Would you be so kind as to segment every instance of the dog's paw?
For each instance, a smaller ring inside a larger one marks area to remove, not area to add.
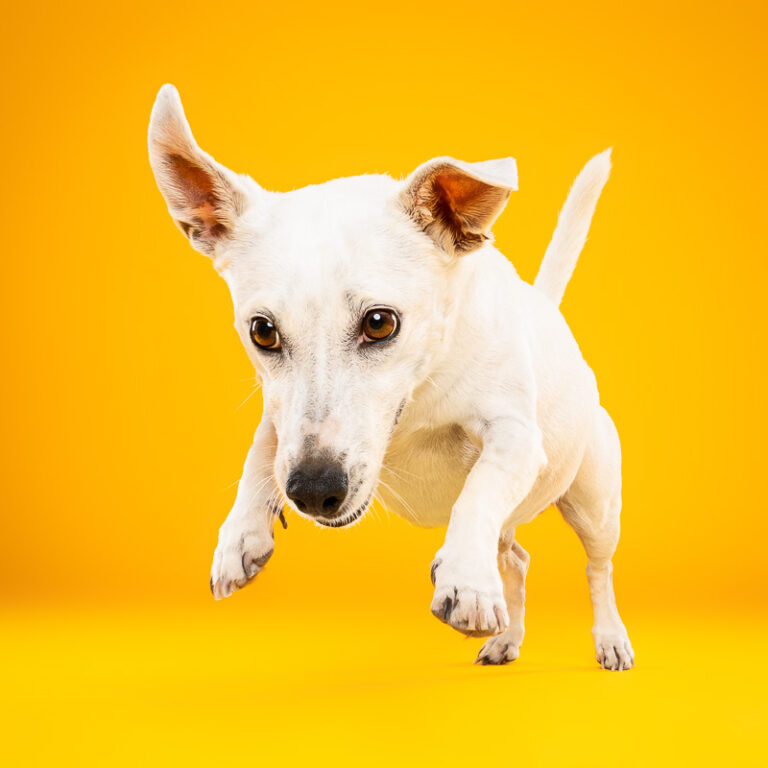
[[[618,671],[631,669],[634,665],[634,652],[628,637],[625,633],[614,632],[610,633],[596,633],[594,637],[595,641],[596,659],[603,669]]]
[[[487,640],[481,649],[474,663],[485,665],[501,665],[506,664],[517,659],[520,651],[520,643],[517,637],[519,633],[516,633],[514,638],[510,629],[503,633]]]
[[[495,635],[504,631],[509,626],[509,619],[503,595],[503,586],[497,570],[474,579],[459,576],[462,569],[453,568],[439,559],[432,564],[432,578],[435,588],[431,611],[438,619],[469,636],[484,636]]]
[[[210,585],[214,598],[218,600],[227,597],[250,582],[263,568],[274,552],[274,541],[270,533],[256,530],[241,531],[225,522],[220,531],[218,546],[215,551],[211,573]]]

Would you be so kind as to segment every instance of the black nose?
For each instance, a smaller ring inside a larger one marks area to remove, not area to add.
[[[301,464],[290,473],[286,485],[286,495],[295,503],[299,510],[313,516],[332,517],[337,513],[347,495],[348,483],[347,476],[339,464],[309,461]]]

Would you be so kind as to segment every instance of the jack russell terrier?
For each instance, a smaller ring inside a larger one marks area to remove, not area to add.
[[[611,559],[618,541],[621,500],[620,442],[613,422],[600,403],[596,381],[558,307],[585,240],[598,198],[610,172],[610,150],[591,159],[575,180],[533,286],[521,280],[510,262],[492,244],[490,229],[518,182],[513,158],[468,163],[444,156],[427,161],[402,181],[383,174],[345,178],[277,194],[219,164],[195,143],[175,87],[165,84],[156,97],[149,128],[149,157],[155,177],[174,222],[228,283],[234,301],[235,325],[263,387],[264,413],[246,459],[234,506],[221,528],[212,566],[211,589],[218,600],[249,584],[273,553],[275,519],[283,519],[283,505],[322,526],[343,527],[360,520],[376,497],[387,508],[419,526],[447,526],[445,541],[432,562],[433,615],[468,636],[489,636],[476,661],[499,665],[517,659],[524,633],[524,583],[530,557],[515,540],[515,530],[554,503],[577,533],[588,555],[587,575],[593,604],[596,658],[604,669],[623,670],[633,667],[633,650],[615,604]]]

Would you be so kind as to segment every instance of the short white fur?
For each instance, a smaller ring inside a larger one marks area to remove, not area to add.
[[[210,257],[232,292],[236,326],[263,386],[264,414],[247,457],[234,506],[221,528],[210,577],[215,598],[223,598],[250,582],[274,550],[273,526],[288,500],[285,492],[288,475],[308,455],[334,456],[349,477],[349,492],[336,518],[315,523],[341,525],[354,523],[377,495],[390,510],[421,526],[447,525],[446,538],[431,567],[435,590],[431,610],[440,620],[468,635],[489,636],[476,661],[496,665],[516,659],[523,639],[524,583],[529,557],[515,540],[515,529],[554,503],[579,536],[589,557],[587,573],[594,610],[593,633],[598,663],[609,670],[629,669],[634,663],[633,649],[614,602],[611,559],[618,541],[621,500],[620,446],[615,427],[600,403],[594,375],[584,360],[558,306],[585,241],[597,200],[610,172],[610,150],[592,158],[574,182],[534,286],[521,281],[511,263],[493,247],[489,229],[518,183],[513,159],[471,164],[441,157],[424,164],[403,181],[380,175],[345,178],[280,194],[265,191],[250,178],[232,173],[199,149],[188,126],[176,88],[166,84],[157,96],[149,128],[150,162],[172,216],[196,249]],[[361,318],[369,308],[390,307],[400,316],[400,333],[386,344],[363,344],[358,337]],[[250,323],[255,314],[273,318],[284,345],[280,352],[263,351],[251,342]]]

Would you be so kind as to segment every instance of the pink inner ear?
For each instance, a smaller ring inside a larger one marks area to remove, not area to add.
[[[402,198],[406,211],[439,246],[452,255],[461,255],[475,250],[490,238],[489,229],[510,195],[510,187],[483,180],[459,167],[449,158],[433,160],[416,170],[402,193]]]
[[[488,185],[461,173],[442,172],[436,175],[435,181],[442,189],[450,205],[455,211],[460,212],[478,198],[488,191]]]
[[[168,157],[168,162],[170,166],[175,180],[190,207],[195,207],[207,201],[215,204],[216,200],[213,182],[210,176],[205,170],[179,155],[173,154]]]
[[[213,180],[208,171],[179,155],[173,154],[168,157],[168,163],[172,171],[174,180],[183,200],[183,207],[188,210],[193,223],[200,225],[208,235],[216,237],[222,236],[227,228],[221,223],[217,208],[220,202],[216,194]]]

